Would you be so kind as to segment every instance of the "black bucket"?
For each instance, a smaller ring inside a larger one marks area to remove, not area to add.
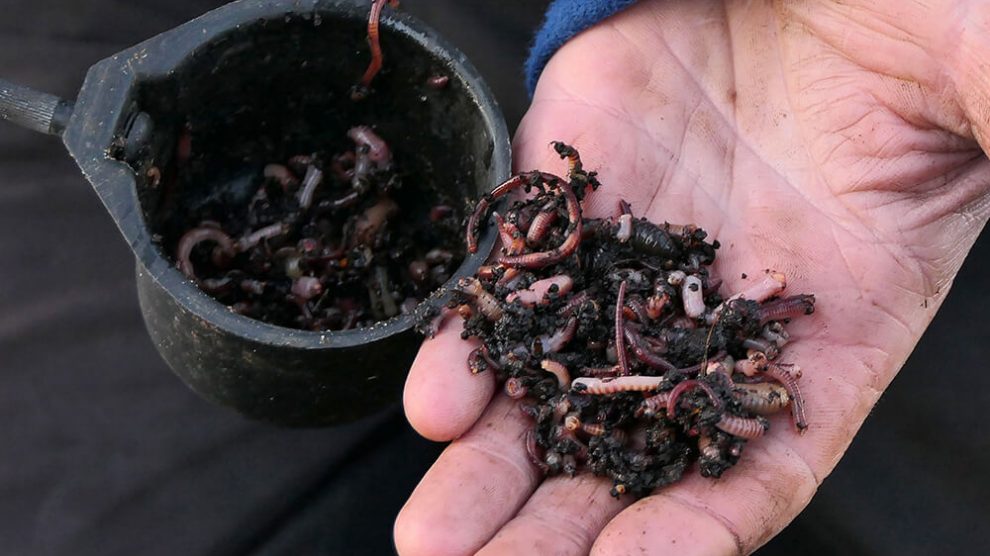
[[[351,421],[398,400],[403,380],[422,339],[412,330],[417,316],[444,303],[443,288],[421,304],[414,315],[399,316],[368,328],[335,332],[311,332],[278,327],[241,316],[206,295],[176,269],[168,251],[177,217],[218,196],[244,198],[244,176],[271,161],[346,141],[346,130],[355,125],[371,125],[392,144],[396,165],[416,177],[425,203],[439,192],[462,201],[477,197],[510,175],[510,145],[505,123],[489,89],[464,56],[425,25],[402,13],[387,13],[381,21],[385,69],[373,81],[373,93],[362,102],[351,101],[350,92],[370,58],[366,37],[369,2],[318,0],[240,0],[93,65],[74,104],[0,81],[0,116],[40,131],[62,135],[67,147],[117,223],[136,256],[138,292],[147,327],[161,355],[178,375],[201,396],[257,419],[293,426],[320,426]],[[487,229],[477,254],[468,257],[449,282],[474,273],[491,251],[496,235]],[[176,167],[176,150],[185,133],[191,138],[192,156],[181,170]],[[427,84],[429,76],[449,75],[448,87],[438,91]]]

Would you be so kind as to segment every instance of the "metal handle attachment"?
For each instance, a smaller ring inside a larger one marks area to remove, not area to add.
[[[30,130],[52,135],[61,135],[65,128],[71,116],[73,108],[73,103],[53,95],[15,84],[0,78],[0,121],[7,121]]]

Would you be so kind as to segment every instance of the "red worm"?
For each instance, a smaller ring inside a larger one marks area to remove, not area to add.
[[[623,392],[644,392],[658,389],[663,382],[663,377],[635,376],[624,376],[611,379],[602,379],[586,377],[579,378],[572,381],[571,389],[577,393],[595,395],[605,395]]]
[[[671,392],[661,392],[644,400],[641,405],[637,410],[636,415],[638,417],[650,417],[658,414],[666,410],[668,402],[670,398]]]
[[[398,0],[373,0],[368,23],[368,40],[372,58],[359,84],[352,93],[352,100],[360,100],[366,97],[372,80],[381,69],[383,61],[383,57],[379,39],[379,29],[381,12],[386,2],[392,7],[398,6]]]
[[[526,254],[522,255],[501,257],[498,262],[504,266],[531,269],[543,268],[560,262],[573,254],[577,249],[581,241],[582,222],[580,205],[574,192],[570,186],[561,186],[558,180],[556,185],[563,193],[567,207],[570,232],[564,240],[557,248],[547,251]]]
[[[486,213],[491,203],[496,199],[503,196],[528,182],[525,180],[532,178],[534,174],[519,174],[511,177],[507,180],[496,187],[489,193],[481,198],[478,202],[468,221],[466,239],[467,246],[470,253],[476,253],[478,248],[477,241],[477,236],[481,219]]]
[[[670,391],[670,396],[667,403],[667,410],[668,418],[675,419],[678,405],[681,396],[686,392],[694,388],[701,388],[708,396],[716,408],[721,408],[721,401],[713,390],[705,383],[693,379],[684,381],[677,385],[674,389]]]
[[[359,146],[367,146],[368,150],[368,157],[377,169],[386,169],[390,166],[391,160],[391,153],[387,143],[368,126],[357,126],[347,130],[348,137]]]
[[[527,395],[527,388],[522,384],[521,380],[515,377],[511,377],[506,380],[504,387],[506,394],[513,399],[521,399]]]
[[[545,474],[549,472],[549,466],[545,463],[543,451],[538,445],[535,433],[532,429],[527,431],[524,440],[527,454],[531,462]]]
[[[782,384],[766,382],[768,383],[737,384],[734,390],[734,396],[744,410],[761,415],[767,415],[775,413],[787,407],[790,402],[790,395]]]
[[[591,297],[587,290],[584,290],[572,296],[558,311],[558,315],[571,315]]]
[[[619,375],[624,376],[630,374],[628,362],[628,357],[624,341],[625,337],[624,330],[624,322],[623,309],[625,305],[625,299],[627,284],[624,279],[620,285],[616,304],[614,334],[617,359],[619,370]]]
[[[541,362],[541,368],[546,371],[552,374],[557,378],[558,384],[561,390],[565,391],[569,389],[571,384],[571,378],[568,369],[562,363],[548,359],[546,359]]]
[[[629,342],[635,357],[650,368],[665,371],[671,371],[676,369],[677,367],[667,360],[653,351],[642,336],[627,327],[625,330],[625,337]]]
[[[550,228],[557,218],[557,214],[554,201],[551,201],[544,205],[533,219],[528,229],[526,239],[526,243],[532,246],[537,245],[543,241],[550,229]]]
[[[180,239],[177,249],[176,258],[179,270],[190,279],[198,280],[190,257],[192,250],[200,243],[206,241],[216,242],[217,247],[224,256],[233,257],[236,253],[235,243],[225,232],[212,227],[202,226],[188,231]]]
[[[520,254],[525,249],[525,241],[515,224],[507,223],[500,214],[496,212],[492,215],[496,222],[502,246],[503,252],[510,255]]]
[[[500,320],[503,314],[503,310],[497,299],[483,288],[480,282],[476,278],[466,277],[459,280],[456,286],[457,290],[474,298],[477,309],[490,320],[495,321]]]
[[[804,400],[796,379],[794,375],[779,365],[771,363],[766,366],[765,374],[770,377],[779,382],[786,390],[791,399],[791,412],[795,427],[802,433],[808,426],[804,408]]]
[[[262,241],[273,238],[288,232],[288,227],[281,223],[276,223],[262,228],[240,238],[235,244],[235,248],[240,251],[245,251],[251,249],[256,246]]]
[[[765,419],[760,417],[754,418],[747,418],[725,414],[721,418],[715,425],[718,429],[729,434],[739,437],[752,440],[763,436],[768,429],[768,425]]]
[[[815,299],[814,295],[798,295],[767,302],[760,307],[758,312],[761,324],[765,324],[770,321],[778,321],[803,315],[813,314],[815,307]]]

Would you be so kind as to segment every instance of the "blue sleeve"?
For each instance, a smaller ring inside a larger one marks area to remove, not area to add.
[[[570,38],[606,18],[633,4],[636,0],[554,0],[549,7],[542,26],[536,36],[525,64],[526,86],[530,96],[533,95],[538,79],[550,57]]]

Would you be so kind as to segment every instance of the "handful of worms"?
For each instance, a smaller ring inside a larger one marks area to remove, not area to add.
[[[277,325],[312,330],[342,330],[365,327],[400,314],[411,314],[423,298],[447,281],[465,255],[460,245],[460,214],[449,204],[423,205],[423,192],[403,187],[401,176],[393,166],[390,146],[368,126],[357,126],[346,132],[354,148],[334,155],[297,155],[282,164],[268,164],[254,181],[256,190],[245,211],[235,211],[222,199],[196,218],[197,225],[181,234],[174,251],[178,268],[208,294],[240,314]]]
[[[557,141],[553,148],[570,163],[567,179],[538,170],[513,176],[479,201],[468,221],[467,242],[469,251],[477,250],[477,229],[496,199],[518,189],[530,193],[526,200],[513,202],[504,215],[494,214],[503,249],[495,262],[457,284],[451,304],[464,320],[463,338],[480,338],[482,345],[469,355],[468,365],[472,373],[493,372],[504,385],[504,390],[534,422],[524,439],[532,463],[548,475],[589,471],[613,480],[612,494],[640,496],[679,480],[695,460],[703,476],[718,477],[739,460],[746,442],[765,435],[770,425],[764,416],[789,408],[798,431],[807,428],[796,366],[780,362],[781,351],[790,338],[784,327],[789,319],[814,312],[814,295],[782,296],[786,277],[772,271],[751,279],[751,286],[728,297],[719,293],[720,280],[709,270],[720,244],[706,242],[707,233],[696,226],[660,225],[632,216],[629,205],[621,201],[617,216],[603,219],[584,219],[581,204],[586,193],[600,185],[595,173],[585,171],[576,149]]]

